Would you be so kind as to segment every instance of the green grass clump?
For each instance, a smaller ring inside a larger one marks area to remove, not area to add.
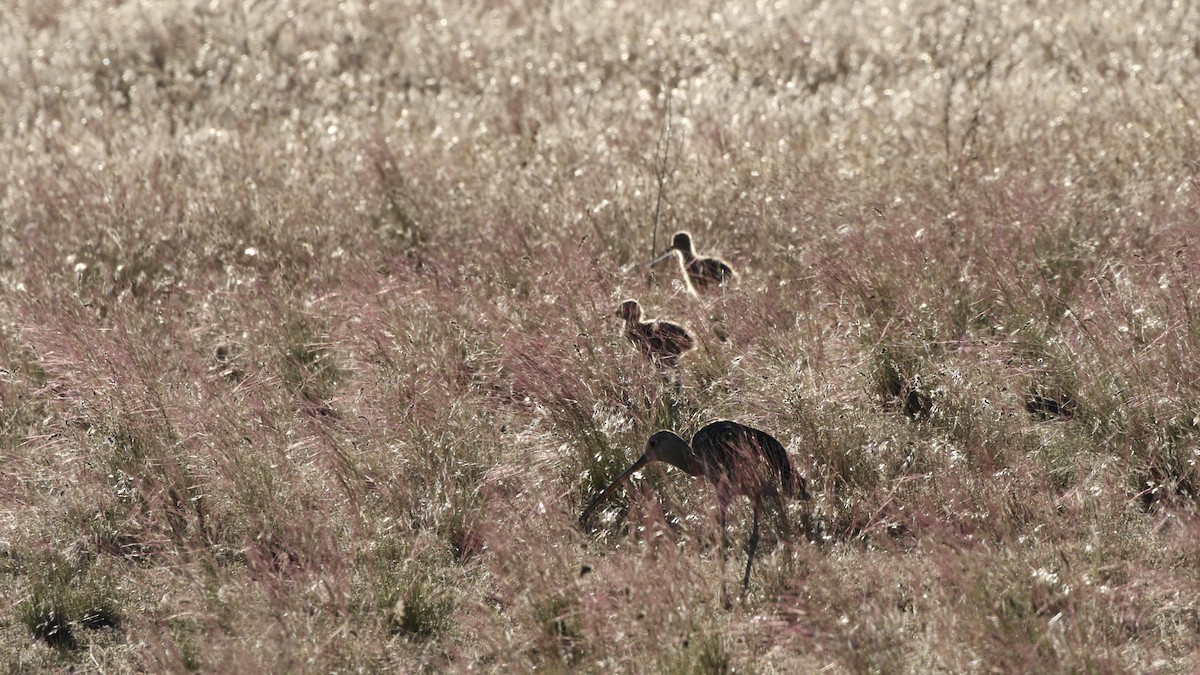
[[[680,646],[671,652],[673,659],[663,665],[662,672],[678,675],[689,673],[701,673],[707,675],[726,675],[735,672],[733,657],[720,634],[698,635],[691,639],[684,640]]]
[[[411,581],[408,587],[397,594],[391,609],[390,625],[393,632],[418,640],[426,640],[437,636],[448,628],[453,604],[446,596],[448,590],[444,584],[440,584],[424,578],[419,577]]]
[[[56,649],[67,651],[80,647],[81,631],[121,627],[122,612],[117,601],[110,591],[87,575],[84,571],[60,558],[52,557],[36,563],[24,574],[29,584],[28,592],[19,605],[18,619],[30,632],[33,637]]]

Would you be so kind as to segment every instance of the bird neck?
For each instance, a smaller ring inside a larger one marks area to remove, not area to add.
[[[635,325],[641,321],[643,315],[643,311],[640,305],[634,304],[631,306],[627,306],[623,311],[623,317],[628,325]]]
[[[685,248],[680,248],[676,249],[679,253],[684,264],[689,264],[696,260],[696,256],[690,246]]]

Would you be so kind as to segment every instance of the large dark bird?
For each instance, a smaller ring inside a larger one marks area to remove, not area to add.
[[[664,253],[650,263],[652,267],[677,252],[688,289],[694,295],[706,290],[723,286],[735,279],[736,275],[731,266],[725,261],[715,257],[697,256],[694,250],[690,233],[681,230],[674,235],[671,247]]]
[[[760,513],[765,503],[773,502],[783,514],[783,497],[809,499],[805,479],[794,470],[784,446],[768,433],[734,422],[722,420],[710,423],[695,433],[690,445],[672,431],[662,430],[655,433],[647,440],[642,456],[589,504],[581,516],[581,521],[586,523],[595,509],[635,472],[651,462],[660,461],[673,465],[693,477],[704,476],[715,486],[719,506],[723,542],[726,537],[726,514],[729,503],[737,496],[746,495],[753,505],[753,527],[747,543],[748,559],[743,581],[743,589],[748,588],[752,564],[758,543]]]
[[[676,366],[681,355],[695,348],[695,341],[683,326],[665,320],[644,320],[641,305],[635,300],[630,299],[623,302],[617,313],[625,322],[625,337],[633,343],[645,354],[653,360],[672,366]]]

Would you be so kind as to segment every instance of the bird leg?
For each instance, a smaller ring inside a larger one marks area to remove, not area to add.
[[[727,610],[732,607],[732,602],[728,593],[726,585],[727,552],[728,548],[726,508],[725,501],[719,500],[719,514],[721,534],[720,539],[721,573],[721,588],[722,606]]]
[[[674,363],[672,369],[672,377],[675,396],[678,397],[682,394],[682,375],[678,363]]]
[[[719,512],[721,535],[720,542],[723,560],[726,556],[725,553],[728,546],[726,505],[723,501],[719,504],[720,508]]]
[[[793,532],[787,512],[787,505],[781,498],[776,505],[776,511],[778,515],[778,529],[781,534],[784,541],[790,545],[793,541]]]
[[[801,520],[806,539],[810,542],[819,543],[819,534],[816,529],[812,516],[807,506],[801,515]]]
[[[760,506],[756,503],[753,508],[753,524],[751,533],[747,543],[748,555],[747,564],[743,581],[743,594],[748,588],[753,560],[759,540],[760,510]]]

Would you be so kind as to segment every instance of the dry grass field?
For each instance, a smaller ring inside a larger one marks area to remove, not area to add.
[[[1197,672],[1200,667],[1200,124],[1200,6],[1186,2],[904,2],[402,2],[390,0],[5,0],[0,10],[0,669],[6,672],[933,672]],[[661,427],[690,433],[721,417],[774,433],[807,481],[813,500],[789,504],[791,520],[811,518],[811,537],[767,527],[748,593],[738,596],[750,510],[745,499],[733,510],[724,565],[713,487],[673,469],[647,468],[582,528],[579,513]],[[615,311],[625,297],[691,328],[699,347],[682,359],[680,392],[625,339]],[[676,264],[645,268],[680,228],[739,269],[737,286],[697,301],[684,291]]]

